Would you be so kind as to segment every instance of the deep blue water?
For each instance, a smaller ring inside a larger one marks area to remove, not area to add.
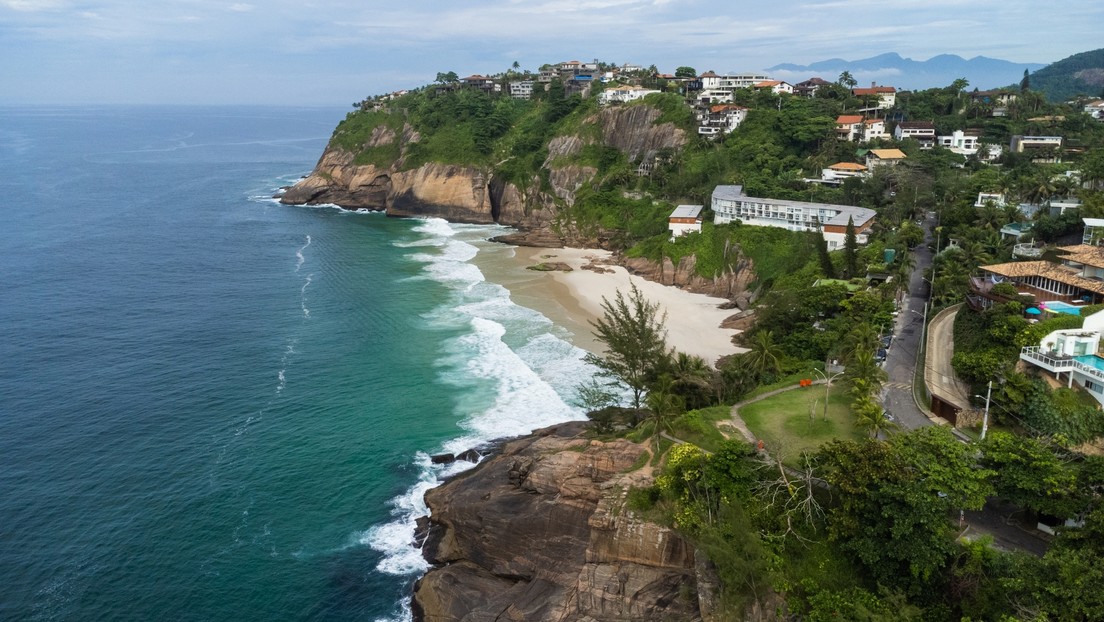
[[[343,110],[275,108],[0,108],[0,200],[4,246],[0,287],[0,620],[402,620],[409,587],[424,565],[409,543],[422,492],[443,475],[428,464],[427,453],[457,449],[579,415],[566,401],[588,371],[561,331],[538,313],[517,306],[470,261],[479,253],[509,252],[483,241],[498,229],[280,205],[267,197],[311,169]]]

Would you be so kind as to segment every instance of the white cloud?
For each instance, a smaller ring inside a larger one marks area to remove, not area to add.
[[[235,3],[230,6],[228,10],[235,12],[249,12],[254,10],[254,6],[250,4],[240,3]]]
[[[65,6],[64,0],[0,0],[0,7],[5,7],[16,11],[25,12],[52,11]]]

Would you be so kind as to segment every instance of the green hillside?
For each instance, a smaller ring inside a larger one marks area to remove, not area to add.
[[[1050,102],[1063,102],[1079,96],[1104,97],[1104,48],[1073,55],[1030,74],[1029,79],[1031,89],[1044,93]]]

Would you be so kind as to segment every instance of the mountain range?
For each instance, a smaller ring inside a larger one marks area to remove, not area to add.
[[[874,57],[855,60],[835,58],[804,65],[784,63],[766,69],[773,77],[793,83],[817,76],[834,82],[843,71],[849,71],[861,87],[873,82],[913,90],[947,86],[960,77],[969,81],[970,89],[977,88],[984,90],[1020,83],[1025,69],[1031,73],[1045,67],[1046,63],[1019,63],[979,56],[969,59],[951,54],[937,55],[925,61],[919,61],[903,57],[896,53],[886,53]]]

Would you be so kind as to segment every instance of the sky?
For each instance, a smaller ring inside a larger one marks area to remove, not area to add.
[[[806,64],[831,58],[861,59],[892,51],[920,61],[945,52],[969,58],[980,55],[1023,63],[1047,63],[1104,46],[1104,2],[1097,0],[830,0],[748,2],[735,0],[283,0],[0,0],[0,104],[230,104],[349,105],[368,96],[431,83],[439,71],[464,75],[502,72],[516,61],[526,70],[573,59],[651,65],[671,74],[679,65],[720,72],[757,71],[781,63]]]

